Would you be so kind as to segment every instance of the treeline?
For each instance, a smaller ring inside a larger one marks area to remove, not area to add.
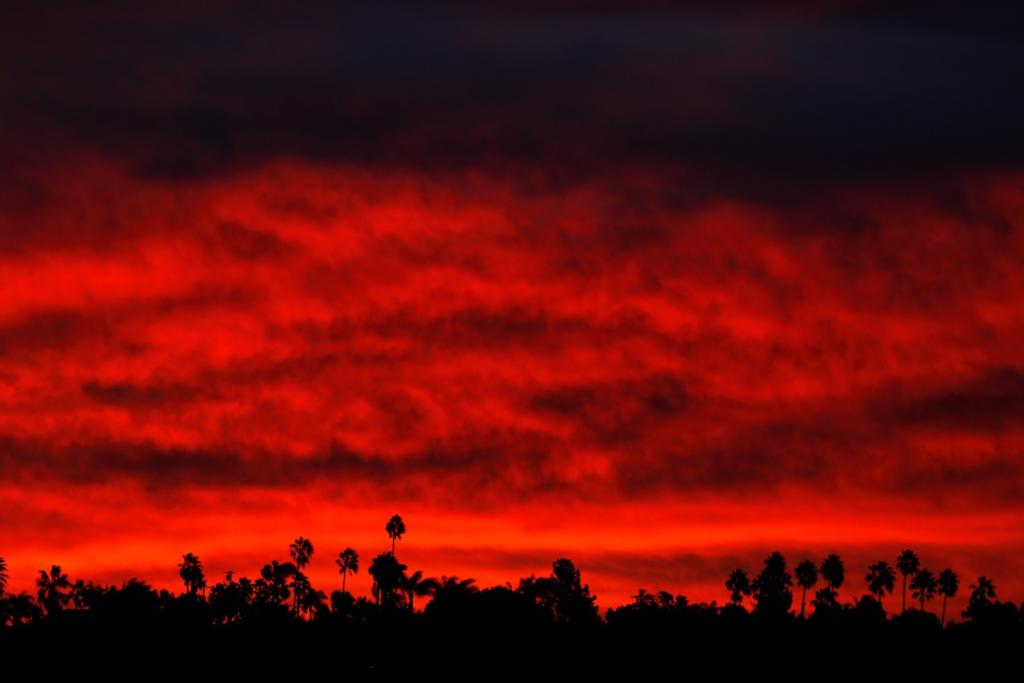
[[[393,547],[373,558],[367,570],[373,580],[371,596],[355,596],[346,589],[348,576],[361,571],[360,555],[351,546],[332,558],[340,577],[340,587],[329,594],[313,586],[305,573],[315,554],[312,541],[300,536],[289,547],[290,560],[267,562],[254,580],[227,572],[223,580],[209,586],[201,558],[186,552],[177,568],[185,590],[176,594],[133,577],[118,587],[70,579],[57,564],[39,572],[35,593],[7,594],[8,566],[0,557],[0,623],[7,633],[43,625],[156,626],[219,628],[313,624],[351,627],[418,623],[456,628],[561,628],[693,631],[705,634],[771,626],[777,633],[779,628],[870,630],[895,626],[926,634],[964,628],[1024,632],[1024,607],[998,600],[994,582],[983,575],[969,585],[968,605],[960,614],[967,621],[951,625],[947,611],[948,601],[960,593],[960,577],[949,567],[933,573],[910,549],[900,554],[892,565],[882,559],[868,567],[863,577],[867,592],[849,602],[839,601],[839,588],[851,585],[841,557],[832,553],[819,562],[799,561],[792,574],[782,553],[772,552],[754,576],[739,567],[725,579],[728,603],[691,603],[684,595],[640,589],[632,602],[600,613],[594,596],[571,559],[555,559],[550,575],[525,577],[513,584],[480,588],[473,579],[454,576],[428,577],[397,560],[396,543],[406,531],[403,519],[395,514],[385,526]],[[899,601],[892,617],[883,604],[898,591]],[[935,599],[942,600],[935,613],[928,609]]]

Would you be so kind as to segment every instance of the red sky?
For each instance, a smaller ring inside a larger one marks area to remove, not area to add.
[[[341,586],[332,558],[349,544],[368,561],[390,545],[383,524],[397,511],[408,524],[397,557],[429,575],[473,576],[484,586],[548,572],[556,557],[573,558],[603,608],[622,604],[640,587],[686,594],[692,601],[728,599],[723,580],[735,566],[755,573],[772,549],[794,564],[837,551],[848,563],[843,600],[864,594],[867,565],[913,547],[928,569],[957,569],[965,590],[981,573],[993,578],[1001,599],[1024,600],[1024,173],[994,150],[1009,138],[998,116],[985,134],[967,126],[983,114],[957,102],[914,134],[897,113],[880,129],[857,129],[835,103],[859,88],[902,113],[927,100],[927,88],[893,104],[886,83],[859,84],[853,74],[860,28],[790,19],[775,32],[746,34],[746,17],[705,17],[714,30],[755,37],[750,53],[710,46],[700,69],[683,69],[679,93],[654,97],[656,81],[679,66],[644,19],[613,34],[602,19],[586,34],[570,17],[562,28],[586,46],[626,45],[623,61],[593,57],[594,74],[561,51],[535,87],[506,72],[496,91],[442,58],[430,87],[407,75],[409,54],[359,67],[368,84],[399,74],[400,84],[342,97],[335,113],[364,127],[316,146],[323,94],[317,47],[297,53],[308,79],[289,92],[284,73],[240,32],[238,52],[204,52],[174,71],[159,51],[139,53],[162,76],[139,94],[132,66],[112,67],[118,49],[70,36],[59,46],[17,45],[39,76],[4,75],[27,88],[24,101],[4,96],[13,125],[0,138],[17,163],[5,172],[0,214],[0,542],[14,590],[30,589],[39,569],[58,562],[72,577],[117,582],[133,576],[179,590],[176,566],[184,552],[197,552],[213,580],[229,569],[251,576],[303,534],[316,546],[309,574],[322,590]],[[507,43],[480,49],[485,31],[459,33],[466,51],[482,50],[503,65],[533,64],[547,48],[502,28]],[[801,88],[824,83],[837,90],[806,137],[783,114],[819,99]],[[827,72],[798,59],[825,37],[847,30],[853,44]],[[223,94],[216,79],[239,65],[273,85]],[[571,82],[592,113],[574,127],[556,86]],[[53,69],[78,50],[100,93]],[[347,583],[356,594],[370,592],[365,569]],[[408,95],[412,113],[387,107],[395,93]],[[476,102],[449,99],[467,82]],[[206,45],[190,18],[179,31]],[[932,50],[951,59],[960,53],[936,41]],[[273,108],[298,96],[297,113]],[[522,100],[521,119],[500,106]],[[529,29],[548,35],[527,11]],[[803,40],[790,54],[789,31]],[[739,152],[733,136],[751,135]]]

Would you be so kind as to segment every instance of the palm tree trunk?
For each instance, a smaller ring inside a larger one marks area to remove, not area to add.
[[[804,617],[805,611],[805,607],[806,587],[804,587],[802,592],[801,609],[801,619],[805,618]]]
[[[345,593],[345,589],[347,574],[347,568],[343,573],[343,587],[342,591],[343,595]]]
[[[944,620],[948,596],[944,594],[941,622],[942,627],[944,628]]]
[[[395,545],[396,537],[392,537],[392,556],[394,556],[395,552]]]
[[[902,612],[906,612],[906,588],[907,576],[908,575],[904,574],[903,585]]]

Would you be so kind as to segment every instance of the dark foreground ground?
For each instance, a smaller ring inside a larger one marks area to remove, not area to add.
[[[302,623],[267,627],[249,623],[182,630],[164,627],[114,628],[39,624],[0,632],[0,657],[5,671],[79,677],[84,675],[147,680],[172,676],[189,680],[223,679],[352,680],[437,678],[467,680],[703,680],[755,676],[782,676],[804,680],[906,679],[917,680],[1020,680],[1024,662],[1024,635],[1020,632],[987,632],[981,629],[955,628],[926,633],[885,629],[864,633],[783,627],[710,632],[655,629],[572,628],[562,625],[527,631],[490,626],[484,628],[440,627],[418,624],[347,627],[343,625]],[[0,680],[27,680],[25,673]]]

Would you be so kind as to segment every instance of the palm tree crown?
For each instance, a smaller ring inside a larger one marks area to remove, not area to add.
[[[404,522],[400,515],[395,514],[388,521],[385,528],[388,535],[392,540],[392,555],[394,555],[395,549],[395,541],[401,538],[406,530]]]
[[[358,573],[359,569],[359,555],[354,549],[348,547],[339,553],[335,561],[343,578],[343,583],[342,592],[345,593],[345,583],[348,573]]]
[[[313,546],[310,540],[300,536],[289,546],[290,550],[290,554],[299,570],[303,569],[311,561],[311,557],[314,552]]]
[[[920,569],[915,575],[910,584],[913,598],[919,600],[921,604],[921,610],[924,611],[925,602],[933,598],[938,586],[936,578],[930,570],[926,569]]]
[[[66,591],[70,589],[72,585],[67,575],[63,573],[59,565],[53,564],[49,573],[44,570],[39,571],[40,576],[37,580],[38,598],[46,607],[48,614],[58,611],[70,600],[70,595]]]
[[[895,579],[895,572],[894,568],[884,561],[879,561],[869,566],[869,572],[865,577],[868,584],[869,591],[877,598],[880,605],[885,592],[891,593],[894,589]]]
[[[188,552],[183,557],[183,562],[179,564],[179,575],[185,584],[187,592],[193,596],[200,588],[205,589],[206,583],[201,561],[195,554]]]

